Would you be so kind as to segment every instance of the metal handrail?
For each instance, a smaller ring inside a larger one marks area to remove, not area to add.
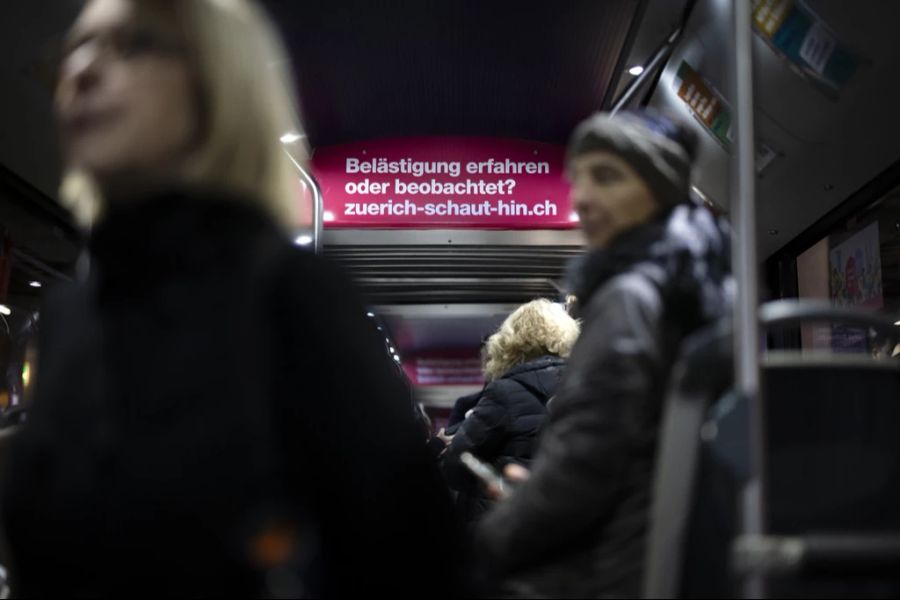
[[[323,217],[324,213],[323,204],[323,196],[321,191],[321,187],[315,177],[306,169],[285,149],[286,155],[299,172],[301,177],[308,186],[312,192],[313,198],[313,245],[315,254],[321,254],[322,248],[323,226]]]
[[[685,32],[688,20],[693,10],[696,0],[690,0],[685,6],[679,23],[657,47],[648,63],[643,66],[643,70],[627,87],[619,98],[613,102],[610,112],[613,115],[626,107],[634,98],[646,82],[656,75],[657,70],[664,67]]]
[[[844,307],[836,306],[825,300],[788,300],[771,301],[760,307],[759,314],[760,322],[766,329],[795,327],[811,321],[828,322],[836,322],[861,327],[870,328],[891,338],[897,338],[900,334],[895,324],[895,319],[882,314],[855,307]]]

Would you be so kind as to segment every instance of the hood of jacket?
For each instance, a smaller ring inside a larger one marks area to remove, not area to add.
[[[677,313],[680,321],[689,329],[725,316],[731,305],[734,293],[734,285],[731,275],[730,231],[727,223],[695,201],[678,205],[662,213],[652,220],[619,236],[607,248],[594,250],[573,261],[568,270],[569,289],[576,293],[579,308],[586,306],[592,296],[612,277],[630,271],[639,271],[647,275],[659,288],[669,309]]]

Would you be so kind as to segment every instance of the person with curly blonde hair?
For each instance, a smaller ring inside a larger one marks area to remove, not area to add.
[[[469,522],[477,520],[490,506],[489,498],[462,465],[459,457],[467,451],[498,468],[514,463],[526,466],[530,465],[536,440],[547,415],[547,403],[554,395],[566,361],[579,334],[579,324],[570,317],[562,306],[541,298],[520,306],[502,324],[485,345],[483,370],[487,383],[473,409],[455,432],[444,458],[443,468],[449,484],[459,492],[458,506],[464,519]]]

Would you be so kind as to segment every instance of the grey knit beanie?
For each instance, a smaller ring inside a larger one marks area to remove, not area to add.
[[[615,153],[632,166],[652,190],[657,201],[663,206],[671,206],[686,201],[689,196],[691,171],[696,151],[697,140],[694,132],[681,123],[649,111],[619,113],[612,117],[609,113],[596,113],[579,124],[572,134],[567,151],[567,162],[578,156],[589,152],[606,150]]]

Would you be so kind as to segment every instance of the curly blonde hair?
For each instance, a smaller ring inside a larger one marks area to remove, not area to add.
[[[524,304],[514,311],[487,341],[483,357],[483,372],[488,380],[496,379],[511,368],[544,355],[554,355],[562,357],[568,357],[580,331],[579,324],[569,316],[562,306],[542,298]]]

